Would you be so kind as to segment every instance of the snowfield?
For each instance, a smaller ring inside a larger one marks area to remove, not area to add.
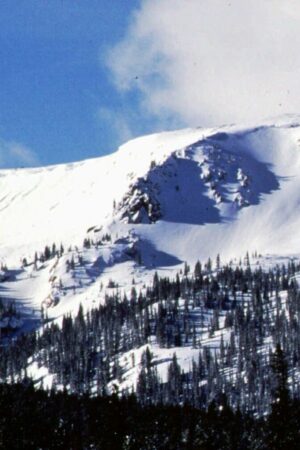
[[[300,239],[297,209],[299,201],[300,127],[295,117],[278,123],[252,128],[246,128],[234,126],[217,129],[193,129],[157,134],[135,139],[122,146],[112,155],[76,163],[33,169],[0,170],[0,186],[1,260],[10,265],[18,264],[21,257],[31,257],[35,251],[42,251],[45,245],[62,242],[66,245],[81,245],[86,232],[91,227],[107,227],[115,234],[123,234],[134,227],[130,224],[125,224],[114,210],[114,205],[118,205],[137,182],[142,179],[153,187],[163,210],[155,226],[147,224],[140,211],[140,224],[134,229],[159,249],[182,260],[193,260],[221,253],[225,259],[253,250],[283,254],[295,252]]]
[[[185,261],[194,264],[198,259],[203,260],[220,254],[224,261],[250,253],[287,255],[298,253],[300,246],[300,215],[297,210],[300,199],[300,120],[296,117],[286,117],[273,123],[252,127],[229,126],[217,129],[188,129],[151,135],[136,139],[123,145],[112,155],[76,163],[32,169],[0,170],[0,262],[13,270],[19,271],[23,258],[32,263],[35,253],[43,252],[46,245],[51,247],[53,243],[58,247],[62,243],[65,249],[73,249],[64,259],[70,259],[73,252],[82,253],[84,264],[81,283],[90,291],[90,282],[101,279],[108,270],[112,277],[133,276],[136,270],[142,273],[160,268],[175,269]],[[51,263],[46,263],[38,270],[33,270],[31,265],[9,282],[0,284],[7,289],[5,296],[25,299],[37,308],[52,291],[47,279]],[[100,241],[107,232],[111,237],[111,242],[92,251],[82,248],[83,240]],[[68,280],[67,285],[76,288],[76,282]],[[129,261],[139,268],[128,268]],[[57,277],[65,277],[62,272]]]
[[[155,271],[164,276],[174,276],[186,262],[192,266],[198,260],[205,261],[220,254],[222,261],[238,260],[246,254],[279,255],[285,259],[300,253],[300,118],[288,117],[275,122],[253,127],[228,126],[216,129],[189,129],[151,135],[136,139],[120,147],[116,153],[101,158],[63,165],[31,169],[0,170],[0,295],[7,300],[14,300],[23,314],[22,331],[36,327],[42,310],[46,317],[60,322],[64,313],[76,314],[81,303],[86,311],[103,302],[106,294],[113,290],[129,293],[133,283],[138,291],[151,282]],[[186,355],[187,348],[159,349],[153,344],[154,358],[162,359],[162,368],[177,350],[180,365],[188,369],[197,350],[193,349]],[[129,371],[123,386],[130,387],[139,374],[134,366]],[[48,374],[33,363],[28,372],[38,378]],[[51,249],[55,246],[51,258],[39,259],[47,245]],[[263,259],[265,265],[277,262],[276,256]],[[130,352],[123,356],[124,367],[130,359]],[[137,361],[143,349],[137,349]],[[52,375],[47,378],[51,385]],[[218,347],[219,338],[214,338]]]

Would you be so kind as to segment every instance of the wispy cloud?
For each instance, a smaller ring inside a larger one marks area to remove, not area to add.
[[[100,107],[97,112],[97,119],[99,123],[100,123],[104,133],[106,129],[112,137],[113,135],[116,146],[117,145],[134,137],[134,135],[131,129],[130,122],[128,115],[124,112],[111,109],[107,107]]]
[[[39,160],[35,152],[30,149],[26,146],[18,142],[12,141],[7,141],[0,138],[0,168],[15,168],[24,166],[29,167],[35,166],[39,164]]]
[[[228,1],[218,0],[201,1],[197,0],[143,0],[139,9],[133,15],[130,25],[124,38],[109,52],[107,63],[113,76],[116,87],[124,93],[140,92],[140,107],[144,114],[148,114],[161,119],[162,128],[173,117],[183,124],[196,125],[210,125],[256,119],[288,112],[299,112],[300,98],[300,2],[296,0],[232,0]]]

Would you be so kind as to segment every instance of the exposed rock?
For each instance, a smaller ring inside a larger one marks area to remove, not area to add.
[[[124,219],[129,223],[154,223],[162,217],[160,204],[157,198],[157,192],[158,190],[151,181],[147,179],[139,178],[136,183],[132,184],[123,198],[116,208],[122,219]]]

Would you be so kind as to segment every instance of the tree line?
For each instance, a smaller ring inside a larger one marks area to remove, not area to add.
[[[139,291],[133,283],[130,296],[116,290],[105,298],[104,304],[85,312],[81,305],[76,317],[64,316],[61,327],[54,323],[47,323],[41,330],[21,336],[9,345],[0,347],[0,376],[3,381],[17,382],[28,377],[28,365],[34,361],[40,367],[46,367],[53,376],[53,388],[62,389],[74,394],[101,395],[105,396],[114,390],[125,398],[135,391],[138,401],[145,406],[160,404],[171,405],[189,405],[204,410],[225,395],[230,409],[260,417],[271,411],[273,394],[276,384],[272,367],[275,348],[279,345],[286,364],[288,389],[292,399],[300,398],[299,370],[300,366],[300,293],[295,277],[300,267],[294,262],[264,271],[259,267],[253,269],[247,261],[245,267],[218,264],[214,270],[209,262],[204,267],[198,261],[193,271],[187,266],[173,279],[154,275],[152,284]],[[174,355],[169,362],[166,379],[162,379],[152,348],[153,341],[161,348],[174,348]],[[198,356],[191,363],[189,370],[182,371],[176,352],[177,348],[195,349]],[[122,383],[127,369],[139,366],[138,384],[122,389]],[[135,349],[146,346],[140,361],[136,361]],[[217,345],[210,344],[216,338]]]

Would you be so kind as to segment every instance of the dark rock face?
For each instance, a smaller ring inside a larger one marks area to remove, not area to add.
[[[120,214],[122,219],[126,219],[128,223],[154,223],[162,217],[160,202],[158,200],[158,189],[150,180],[146,180],[140,177],[135,183],[130,186],[129,190],[118,205],[117,210]]]

